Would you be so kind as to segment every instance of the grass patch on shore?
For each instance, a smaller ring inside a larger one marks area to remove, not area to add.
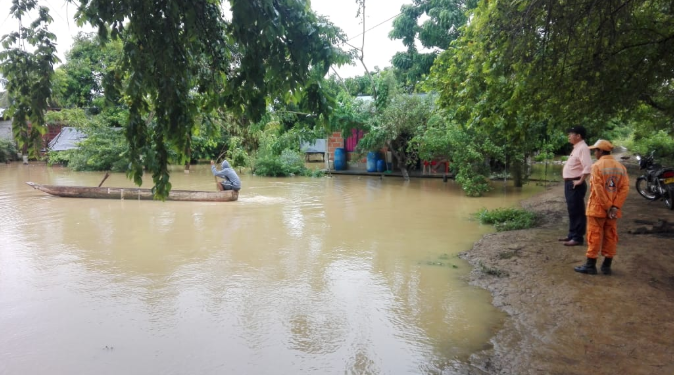
[[[536,217],[534,213],[523,209],[507,208],[499,208],[492,210],[482,209],[475,214],[481,224],[494,225],[497,231],[506,231],[531,228],[535,226],[536,222]]]

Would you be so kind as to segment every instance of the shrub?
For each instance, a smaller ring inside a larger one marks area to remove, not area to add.
[[[254,173],[257,175],[271,177],[302,176],[313,177],[322,177],[325,172],[318,170],[312,170],[305,167],[303,154],[297,151],[286,149],[282,151],[280,156],[275,156],[269,154],[257,157],[254,162]]]
[[[674,163],[674,140],[667,132],[660,130],[653,133],[648,136],[628,142],[628,147],[634,152],[643,155],[649,154],[651,151],[655,151],[655,155],[657,162],[669,165]]]
[[[17,150],[15,144],[11,140],[0,139],[0,162],[5,162],[9,161],[14,160],[17,154]]]
[[[67,150],[63,151],[49,151],[47,154],[47,162],[49,166],[56,165],[54,164],[59,164],[64,166],[68,165],[72,156],[78,150]]]
[[[243,147],[243,139],[239,137],[234,136],[229,139],[228,146],[228,150],[226,155],[233,168],[240,168],[248,166],[249,164],[250,157]]]
[[[476,215],[481,224],[493,224],[497,231],[505,231],[530,228],[535,225],[535,213],[521,209],[509,208],[499,208],[490,211],[486,209],[481,209]]]
[[[88,130],[88,138],[80,142],[78,150],[70,155],[68,166],[76,171],[101,171],[108,170],[118,172],[127,171],[128,167],[128,161],[124,155],[128,150],[128,145],[122,131],[114,128],[102,127]]]
[[[257,175],[271,177],[281,177],[289,175],[279,157],[268,155],[256,159],[254,165],[254,173]]]

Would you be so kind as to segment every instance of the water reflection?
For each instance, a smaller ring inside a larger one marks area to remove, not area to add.
[[[103,174],[75,173],[65,169],[14,164],[0,167],[0,332],[0,373],[16,374],[93,373],[163,374],[280,373],[431,373],[451,371],[475,351],[484,348],[502,316],[492,307],[487,293],[464,284],[469,267],[455,256],[488,230],[467,219],[478,209],[511,205],[534,188],[511,189],[478,200],[464,197],[457,185],[439,180],[402,181],[395,178],[268,179],[243,176],[244,189],[237,203],[202,203],[65,199],[47,196],[23,184],[27,182],[97,186]],[[211,171],[199,165],[186,175],[176,168],[171,180],[176,189],[213,189]],[[133,186],[123,175],[111,175],[105,186]]]

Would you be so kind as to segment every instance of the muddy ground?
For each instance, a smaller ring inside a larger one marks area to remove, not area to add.
[[[472,355],[469,374],[674,374],[674,233],[633,234],[629,232],[651,232],[652,224],[659,219],[674,224],[674,211],[669,211],[662,201],[648,202],[633,189],[636,176],[631,174],[631,189],[618,225],[619,233],[618,252],[613,262],[613,276],[578,274],[572,268],[585,262],[586,246],[565,247],[556,239],[567,235],[568,221],[562,183],[554,184],[543,193],[523,202],[522,206],[537,213],[541,225],[533,229],[489,234],[476,243],[472,249],[460,256],[475,266],[469,281],[492,292],[494,305],[509,314],[502,328],[491,341],[494,348]]]

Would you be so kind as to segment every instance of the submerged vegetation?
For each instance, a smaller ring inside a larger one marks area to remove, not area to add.
[[[17,154],[17,150],[14,143],[8,140],[0,139],[0,162],[7,162],[13,160]]]

